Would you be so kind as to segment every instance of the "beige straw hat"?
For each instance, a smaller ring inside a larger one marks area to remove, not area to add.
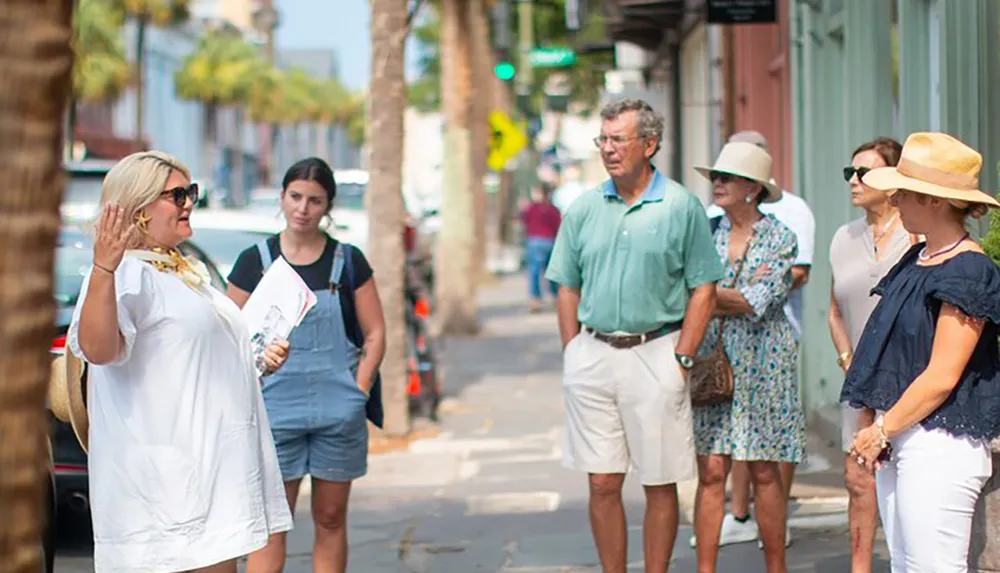
[[[1000,207],[1000,203],[993,197],[979,190],[978,176],[982,166],[982,156],[959,140],[947,134],[935,132],[921,132],[910,135],[903,146],[899,163],[894,167],[882,167],[873,169],[863,176],[863,182],[873,188],[883,190],[901,189],[942,198],[982,204],[992,207]]]
[[[772,179],[772,158],[769,153],[757,145],[747,142],[740,141],[727,143],[722,149],[713,167],[696,166],[695,170],[710,180],[711,172],[719,172],[734,175],[755,181],[762,184],[767,191],[766,202],[773,202],[780,199],[782,192],[780,188]]]
[[[64,354],[52,360],[48,394],[49,407],[55,417],[62,421],[70,424],[82,448],[86,453],[88,445],[89,422],[86,401],[86,393],[83,361],[77,357],[67,348]]]

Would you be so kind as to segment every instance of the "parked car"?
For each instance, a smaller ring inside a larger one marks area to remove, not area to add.
[[[108,160],[89,160],[67,163],[65,167],[67,178],[66,186],[61,204],[61,213],[63,220],[72,222],[87,221],[92,220],[96,215],[102,192],[103,180],[110,169],[115,165],[116,161]]]
[[[83,285],[84,276],[92,264],[93,248],[91,237],[76,226],[68,225],[60,229],[56,250],[54,277],[54,296],[57,307],[56,325],[57,335],[51,346],[51,354],[55,357],[65,352],[66,334]],[[54,508],[63,509],[76,514],[89,512],[89,490],[86,453],[82,450],[70,425],[50,415],[50,440],[54,481]],[[216,288],[225,290],[225,282],[215,265],[205,252],[191,241],[179,245],[179,249],[185,256],[193,256],[204,263],[210,275],[212,285]]]

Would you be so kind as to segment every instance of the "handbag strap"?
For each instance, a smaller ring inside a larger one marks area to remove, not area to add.
[[[756,233],[752,230],[741,255],[739,258],[734,276],[732,288],[735,288],[744,267],[745,261],[750,249],[751,243]],[[722,336],[726,321],[729,316],[725,315],[720,320],[719,330],[716,343],[716,347],[721,350],[723,346]]]

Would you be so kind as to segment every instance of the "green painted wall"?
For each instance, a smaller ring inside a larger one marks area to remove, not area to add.
[[[847,187],[840,174],[856,145],[880,135],[891,135],[903,142],[907,133],[935,128],[953,134],[984,154],[981,189],[997,193],[997,164],[1000,159],[1000,45],[1000,2],[989,0],[846,0],[834,1],[792,0],[793,134],[795,141],[795,188],[811,205],[817,222],[815,263],[805,293],[805,331],[801,354],[803,398],[809,410],[837,403],[842,379],[829,336],[826,319],[831,278],[828,257],[830,239],[840,225],[863,214],[850,206]],[[893,93],[892,15],[896,8],[899,55],[898,106]]]

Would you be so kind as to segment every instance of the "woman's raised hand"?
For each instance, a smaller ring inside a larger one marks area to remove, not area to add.
[[[126,220],[123,209],[116,205],[109,204],[104,206],[95,227],[94,244],[94,267],[112,273],[117,269],[129,244],[137,232],[137,228],[134,222]]]

